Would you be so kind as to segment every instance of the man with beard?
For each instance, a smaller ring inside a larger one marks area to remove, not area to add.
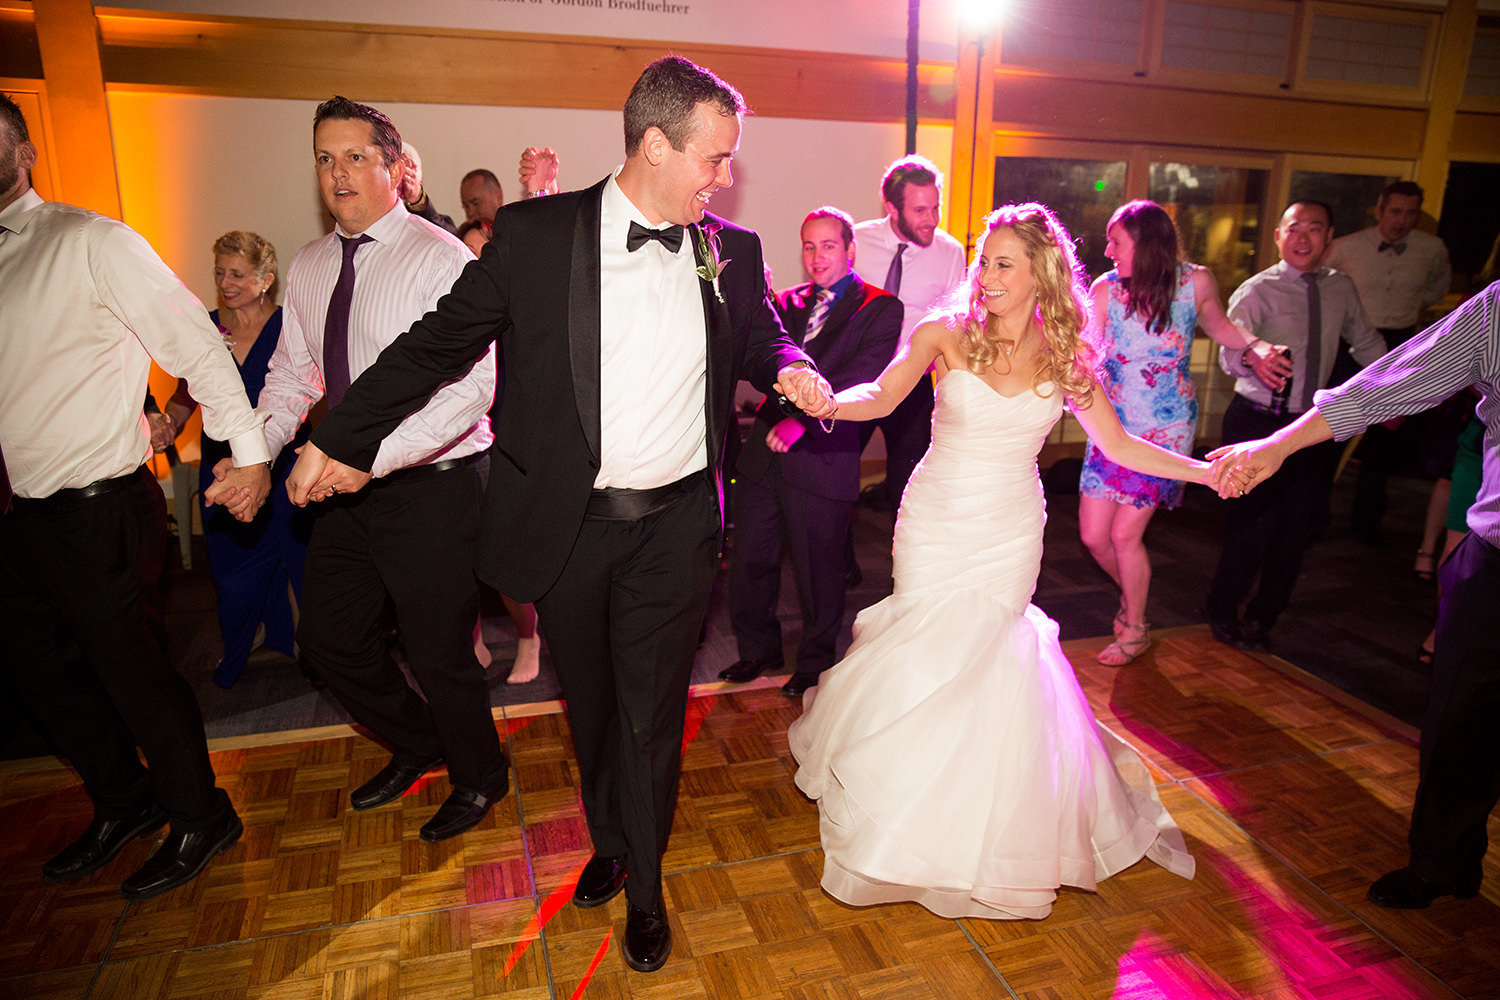
[[[883,176],[881,190],[885,216],[855,225],[855,238],[860,250],[855,270],[862,280],[896,295],[905,306],[901,335],[903,344],[936,304],[951,292],[964,277],[966,263],[964,246],[940,227],[942,174],[925,156],[912,154],[893,162]],[[925,378],[890,415],[863,428],[866,443],[875,426],[881,428],[886,444],[886,493],[891,509],[896,509],[914,468],[929,447],[934,399],[932,381]]]

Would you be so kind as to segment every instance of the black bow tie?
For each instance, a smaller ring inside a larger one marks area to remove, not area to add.
[[[659,229],[647,228],[631,220],[627,238],[627,250],[633,252],[652,240],[658,240],[669,252],[677,253],[682,244],[685,228],[681,225],[674,225]]]
[[[1389,249],[1393,250],[1397,255],[1403,254],[1407,246],[1405,242],[1395,242],[1383,241],[1379,244],[1377,252],[1383,252]]]

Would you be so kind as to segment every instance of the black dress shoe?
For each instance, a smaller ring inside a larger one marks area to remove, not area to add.
[[[1210,620],[1209,625],[1213,638],[1219,642],[1237,649],[1247,649],[1245,639],[1238,622],[1225,622]]]
[[[605,904],[620,892],[626,882],[627,868],[625,856],[606,857],[595,854],[584,867],[574,891],[573,904],[580,908],[592,908]]]
[[[633,969],[640,972],[654,972],[663,965],[670,953],[672,944],[671,930],[664,911],[649,913],[628,903],[626,928],[622,943],[622,950],[626,963]]]
[[[811,674],[796,672],[782,685],[781,690],[786,696],[794,698],[801,697],[806,691],[819,683],[819,674]]]
[[[419,766],[413,766],[399,763],[394,758],[371,779],[351,792],[350,799],[351,805],[357,810],[371,809],[400,798],[425,774],[443,763],[440,757]]]
[[[1246,620],[1242,629],[1242,636],[1243,648],[1253,651],[1270,653],[1271,649],[1271,642],[1269,636],[1269,629],[1258,622]]]
[[[732,683],[745,683],[757,678],[766,671],[780,665],[781,661],[780,657],[769,657],[758,659],[741,659],[719,672],[719,679]]]
[[[435,842],[450,838],[471,829],[480,823],[493,805],[502,799],[509,790],[508,764],[507,769],[496,786],[485,792],[477,792],[467,789],[455,788],[430,820],[420,828],[419,836],[426,841]]]
[[[1479,885],[1460,888],[1445,883],[1432,881],[1419,874],[1414,868],[1408,867],[1385,874],[1367,890],[1367,899],[1380,907],[1404,909],[1420,909],[1428,906],[1439,897],[1451,895],[1461,899],[1472,898],[1478,894]]]
[[[82,835],[56,856],[42,866],[43,881],[54,884],[78,879],[106,865],[131,839],[154,831],[166,823],[167,816],[153,800],[148,802],[126,817],[115,819],[100,819],[97,815]]]
[[[122,883],[120,894],[129,900],[141,900],[159,895],[190,881],[198,875],[213,857],[230,849],[243,833],[243,823],[232,808],[227,808],[223,817],[212,826],[204,830],[184,833],[169,833],[159,848],[141,868]]]

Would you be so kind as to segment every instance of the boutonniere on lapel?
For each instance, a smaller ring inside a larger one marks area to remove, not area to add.
[[[695,270],[700,279],[711,283],[715,296],[721,305],[724,301],[719,286],[719,277],[732,259],[719,259],[720,248],[718,234],[721,227],[715,223],[694,226],[699,263]]]

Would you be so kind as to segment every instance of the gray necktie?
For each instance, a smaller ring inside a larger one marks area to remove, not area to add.
[[[1316,271],[1300,275],[1306,284],[1308,296],[1307,345],[1304,354],[1304,376],[1301,395],[1302,401],[1299,412],[1304,412],[1313,406],[1313,394],[1321,388],[1322,319],[1321,312],[1321,300]]]
[[[899,244],[892,261],[888,269],[883,287],[891,294],[899,297],[903,270],[903,255],[909,244],[904,242]]]
[[[803,340],[803,346],[812,341],[822,329],[828,317],[834,297],[834,292],[830,289],[819,288],[817,292],[817,300],[809,316]]]

